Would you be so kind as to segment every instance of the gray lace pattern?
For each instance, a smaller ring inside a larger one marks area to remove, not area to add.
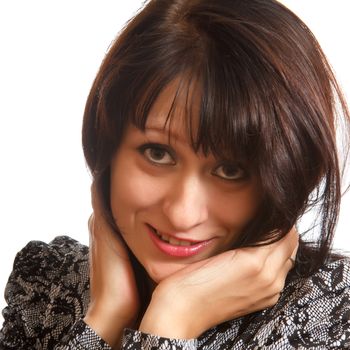
[[[125,329],[122,344],[122,350],[227,350],[256,350],[260,349],[273,350],[304,349],[324,350],[329,349],[350,349],[350,262],[345,257],[326,265],[311,277],[295,279],[287,282],[278,303],[274,307],[237,319],[229,321],[208,330],[197,339],[170,339],[143,333],[137,330]],[[33,240],[17,254],[12,272],[5,290],[5,296],[8,305],[2,312],[5,321],[0,332],[0,350],[81,350],[111,350],[110,346],[82,321],[89,303],[89,273],[88,248],[67,236],[60,236],[48,244]]]

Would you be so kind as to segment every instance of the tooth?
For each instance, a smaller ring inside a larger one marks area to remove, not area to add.
[[[166,234],[161,234],[162,241],[163,240],[167,242],[169,242],[169,236],[165,235]]]
[[[180,241],[172,237],[170,237],[169,242],[170,244],[175,245],[180,245]]]
[[[162,240],[166,242],[168,242],[167,236],[162,234],[157,230],[155,230],[156,235]]]
[[[154,230],[157,236],[165,242],[173,245],[180,246],[190,246],[195,244],[197,243],[191,243],[193,242],[179,240],[166,234],[162,233],[155,229]]]

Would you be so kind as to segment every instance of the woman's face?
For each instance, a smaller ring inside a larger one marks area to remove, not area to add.
[[[173,99],[177,85],[171,83],[160,95],[151,109],[144,132],[130,124],[127,129],[121,144],[111,164],[111,206],[113,215],[125,241],[154,282],[158,283],[171,274],[194,262],[216,255],[229,249],[242,229],[254,216],[260,201],[260,191],[256,180],[237,164],[216,158],[212,155],[204,156],[201,152],[195,153],[191,146],[182,106],[186,104],[186,95],[177,97],[175,113],[169,126],[166,121]],[[193,106],[193,116],[196,111],[197,106]]]

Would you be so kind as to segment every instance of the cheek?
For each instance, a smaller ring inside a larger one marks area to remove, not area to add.
[[[129,211],[137,212],[141,210],[149,207],[155,204],[159,201],[161,194],[161,187],[159,182],[155,181],[155,179],[134,167],[123,167],[119,166],[117,171],[112,172],[111,181],[111,204],[113,215],[124,212]],[[118,169],[124,169],[123,171]]]
[[[220,219],[230,231],[240,231],[249,221],[253,219],[256,214],[258,208],[260,203],[261,199],[257,186],[251,185],[236,191],[235,191],[221,199],[214,200],[213,207],[216,212],[216,216],[220,218]]]

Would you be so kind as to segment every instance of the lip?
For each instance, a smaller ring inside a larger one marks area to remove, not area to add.
[[[179,246],[170,244],[165,242],[158,237],[151,226],[147,224],[149,235],[152,241],[157,248],[162,252],[170,256],[175,257],[190,257],[198,254],[206,248],[213,240],[213,239],[206,240],[202,241],[197,241],[199,242],[193,244],[193,240],[185,240],[192,243],[192,245],[188,246]]]

